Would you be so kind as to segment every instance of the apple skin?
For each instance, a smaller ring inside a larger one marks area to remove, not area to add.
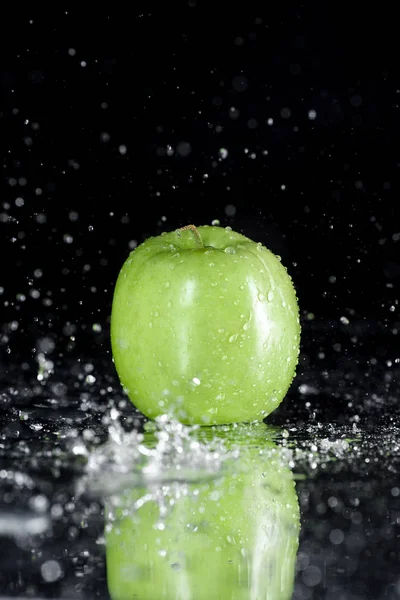
[[[172,415],[183,423],[207,425],[262,420],[280,404],[293,380],[299,355],[300,331],[298,302],[292,280],[279,258],[262,245],[228,228],[205,225],[180,229],[149,238],[130,253],[120,272],[115,286],[111,316],[111,345],[116,370],[127,394],[138,410],[151,420],[162,414]]]
[[[161,519],[159,506],[155,500],[148,500],[134,511],[133,504],[150,493],[157,493],[157,486],[129,489],[106,508],[105,545],[108,589],[112,600],[125,600],[136,598],[143,600],[213,600],[288,600],[292,599],[300,525],[298,498],[291,471],[283,461],[274,442],[265,442],[240,448],[239,455],[232,462],[222,476],[211,480],[159,486],[167,512]]]

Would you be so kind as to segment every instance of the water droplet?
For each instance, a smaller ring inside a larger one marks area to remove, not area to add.
[[[149,328],[153,328],[153,324],[150,320],[149,324]]]
[[[263,293],[259,293],[258,296],[258,300],[261,302],[265,300],[265,297]]]
[[[267,298],[269,302],[272,302],[274,299],[274,294],[272,290],[271,289],[268,293]]]
[[[227,246],[224,250],[224,252],[230,254],[234,254],[236,253],[236,249],[235,248],[231,246]]]
[[[41,573],[42,577],[45,582],[52,583],[58,580],[62,577],[63,573],[62,569],[59,563],[55,560],[48,560],[41,565]]]
[[[232,343],[236,341],[238,337],[238,334],[234,334],[229,337],[229,342]]]
[[[209,264],[210,267],[214,267],[215,265],[215,263],[211,262]]]
[[[167,307],[170,308],[172,307],[172,303],[170,300],[167,304]]]
[[[195,377],[193,377],[192,380],[193,383],[198,386],[199,385],[201,384],[201,380],[199,378]]]
[[[284,309],[286,306],[286,302],[284,301],[283,300],[281,304]]]
[[[171,284],[170,283],[168,280],[166,283],[165,281],[165,288],[169,288]]]
[[[247,331],[250,327],[250,322],[246,322],[243,326],[243,329]]]

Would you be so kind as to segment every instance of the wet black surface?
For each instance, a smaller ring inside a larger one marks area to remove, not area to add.
[[[286,399],[267,422],[277,428],[277,440],[295,476],[301,514],[301,529],[293,596],[295,600],[309,599],[378,600],[400,598],[399,561],[400,510],[400,433],[397,404],[397,364],[391,356],[390,336],[385,332],[358,325],[335,329],[309,322],[303,324],[303,339],[319,338],[319,357],[307,352],[305,341],[298,374]],[[13,366],[7,365],[2,381],[0,459],[1,500],[0,509],[0,589],[3,596],[93,599],[108,598],[104,541],[104,498],[91,495],[77,485],[86,476],[89,457],[103,448],[110,435],[110,427],[117,418],[124,431],[143,430],[144,421],[122,394],[112,364],[104,356],[98,361],[82,360],[78,363],[72,359],[39,381],[28,368],[23,374]],[[353,348],[351,359],[332,349],[332,334],[344,348],[357,336],[357,354]],[[385,346],[387,354],[371,366],[371,349]],[[92,377],[88,379],[88,363]]]

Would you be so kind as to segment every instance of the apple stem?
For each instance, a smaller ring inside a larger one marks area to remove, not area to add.
[[[194,235],[197,244],[199,248],[204,248],[204,246],[203,241],[199,232],[195,225],[191,224],[190,224],[180,228],[181,233],[182,232],[188,230],[190,230]]]

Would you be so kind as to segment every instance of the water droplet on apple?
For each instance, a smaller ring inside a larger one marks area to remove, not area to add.
[[[224,333],[225,330],[222,328],[220,329],[218,329],[218,333]]]
[[[287,307],[286,306],[286,302],[285,301],[281,301],[283,302],[281,303],[283,308]]]
[[[170,300],[167,304],[167,307],[170,308],[172,307],[172,303]]]
[[[149,324],[149,328],[153,328],[153,324],[150,320]]]
[[[199,378],[195,377],[193,377],[192,380],[193,383],[198,386],[199,385],[201,384],[201,380]]]
[[[161,361],[157,361],[159,362],[157,363],[159,367],[162,367],[163,365]]]
[[[269,290],[267,297],[268,301],[271,302],[274,300],[274,294],[272,290]]]
[[[129,347],[129,346],[125,339],[119,338],[117,340],[117,345],[121,348],[125,349]]]
[[[165,288],[169,288],[171,284],[170,283],[168,280],[166,283],[165,281]]]
[[[214,267],[215,265],[215,263],[211,262],[209,264],[210,267]]]
[[[258,300],[261,302],[265,300],[265,297],[263,293],[259,293],[258,296]]]
[[[250,322],[246,322],[243,326],[243,329],[247,331],[250,327]]]
[[[232,335],[229,338],[229,342],[232,343],[236,341],[238,337],[238,334],[237,333]]]
[[[227,246],[224,250],[224,252],[230,254],[234,254],[236,253],[236,249],[235,248],[231,246]]]

